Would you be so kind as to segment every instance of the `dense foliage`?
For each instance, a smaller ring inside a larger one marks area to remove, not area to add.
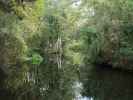
[[[132,22],[133,16],[132,12],[133,8],[133,1],[131,0],[89,0],[6,0],[0,0],[0,64],[1,78],[0,87],[5,95],[1,95],[4,99],[7,94],[9,98],[3,100],[45,100],[73,100],[75,93],[73,89],[74,81],[77,81],[80,77],[81,72],[82,74],[82,69],[85,70],[89,68],[89,66],[94,66],[98,64],[105,64],[110,65],[113,67],[121,67],[124,69],[133,69],[132,63],[133,61],[133,45],[132,47],[133,37],[132,33],[133,31],[132,26],[133,26]]]

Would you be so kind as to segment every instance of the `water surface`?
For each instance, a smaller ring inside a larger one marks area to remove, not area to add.
[[[82,73],[82,76],[86,76],[84,77],[86,78],[82,77],[82,84],[84,88],[83,88],[82,92],[83,96],[93,97],[93,100],[133,100],[133,72],[126,71],[124,70],[108,68],[94,67],[96,68],[91,68],[88,70],[84,71],[84,73]]]

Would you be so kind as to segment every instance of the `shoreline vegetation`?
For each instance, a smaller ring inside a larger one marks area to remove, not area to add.
[[[133,6],[133,0],[0,0],[0,67],[0,98],[4,100],[68,100],[72,100],[76,97],[73,88],[74,82],[82,80],[81,78],[86,78],[86,74],[89,75],[91,67],[97,67],[103,70],[107,69],[116,71],[121,72],[133,73]],[[89,86],[89,83],[85,81],[86,83],[82,82],[83,86]],[[90,90],[86,90],[86,94],[88,92]],[[99,100],[105,100],[104,98]]]

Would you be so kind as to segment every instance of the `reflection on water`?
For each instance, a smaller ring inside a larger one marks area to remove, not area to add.
[[[79,98],[75,100],[95,100],[93,98],[85,97],[81,97]]]
[[[93,97],[93,99],[91,100],[133,100],[133,72],[129,72],[121,70],[108,68],[93,68],[81,74],[84,74],[81,80],[82,80],[83,87],[84,87],[82,91],[83,96]],[[86,99],[78,99],[81,100],[90,100],[92,99],[88,99],[84,98]],[[83,77],[85,76],[86,78]]]
[[[75,92],[75,96],[76,96],[74,100],[93,100],[93,98],[91,97],[82,96],[81,94],[83,87],[81,82],[76,81],[74,84],[73,88]]]

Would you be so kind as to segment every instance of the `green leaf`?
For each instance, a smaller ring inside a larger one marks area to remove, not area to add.
[[[32,64],[39,65],[43,60],[43,58],[38,54],[36,53],[32,55]]]

